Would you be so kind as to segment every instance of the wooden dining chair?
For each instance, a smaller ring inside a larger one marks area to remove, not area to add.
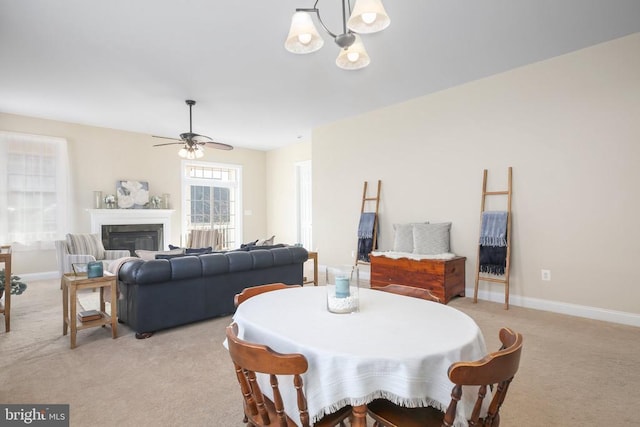
[[[297,425],[285,412],[278,376],[292,376],[291,386],[296,389],[298,411],[300,422],[303,427],[310,427],[310,422],[302,377],[308,368],[308,362],[305,356],[301,354],[284,354],[276,352],[267,346],[248,342],[238,338],[237,333],[237,324],[233,323],[226,328],[226,334],[229,353],[234,365],[236,374],[244,401],[245,420],[250,426],[261,427],[271,426],[292,427]],[[344,420],[348,418],[352,412],[351,406],[346,406],[335,412],[327,415],[312,425],[316,427],[332,427],[338,425],[344,427]],[[264,396],[256,379],[256,373],[269,374],[273,400]]]
[[[498,334],[503,345],[499,351],[492,353],[477,361],[471,362],[457,362],[452,364],[448,371],[449,378],[455,385],[452,390],[450,403],[445,413],[431,407],[408,408],[396,405],[386,399],[377,399],[368,404],[368,415],[375,420],[374,427],[409,427],[452,426],[455,418],[457,405],[462,396],[462,386],[479,386],[478,394],[471,417],[468,421],[470,426],[497,427],[500,422],[499,411],[505,399],[510,384],[519,367],[520,358],[523,344],[523,336],[507,328],[502,328]],[[480,410],[488,387],[492,389],[493,397],[488,408],[487,413],[482,419]]]
[[[301,287],[301,285],[289,285],[282,283],[273,283],[269,284],[254,286],[245,288],[239,293],[234,296],[234,301],[235,307],[238,307],[241,303],[250,298],[259,294],[270,291],[288,288],[295,287]]]
[[[397,284],[390,284],[383,287],[376,287],[371,289],[373,289],[411,297],[424,299],[429,301],[440,302],[442,301],[428,289],[414,287],[405,285]]]

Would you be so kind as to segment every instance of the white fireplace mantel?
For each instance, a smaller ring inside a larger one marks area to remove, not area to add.
[[[91,233],[97,233],[102,240],[102,225],[142,224],[163,224],[163,248],[168,248],[171,236],[171,216],[175,210],[169,209],[87,209],[91,218]]]

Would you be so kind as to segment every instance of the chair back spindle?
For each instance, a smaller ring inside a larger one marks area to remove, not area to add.
[[[450,427],[454,425],[458,404],[463,395],[463,386],[478,386],[478,390],[471,416],[467,421],[469,426],[498,427],[500,423],[499,412],[504,401],[511,382],[518,370],[523,344],[523,336],[507,328],[502,328],[499,333],[502,345],[499,351],[491,353],[479,360],[470,362],[457,362],[452,364],[448,371],[449,378],[454,385],[451,394],[451,400],[444,414],[434,408],[429,407],[413,408],[406,408],[398,406],[384,399],[378,399],[368,405],[368,413],[376,422],[375,426],[396,427],[411,425],[432,427],[441,426]],[[482,409],[485,398],[491,396],[486,415],[482,418]],[[492,394],[487,393],[488,388],[492,388]]]
[[[245,341],[237,337],[237,324],[233,323],[227,327],[226,332],[228,349],[233,362],[243,398],[246,417],[250,424],[257,427],[268,426],[276,426],[286,427],[296,425],[286,412],[278,376],[287,376],[292,378],[292,384],[295,390],[300,424],[304,427],[310,427],[310,417],[308,412],[302,376],[308,369],[307,359],[301,354],[284,354],[276,352],[266,346]],[[347,406],[332,414],[328,414],[314,425],[325,427],[341,424],[351,414],[351,407]],[[268,375],[273,397],[272,401],[263,394],[256,377],[258,373]],[[284,377],[279,379],[284,382]]]

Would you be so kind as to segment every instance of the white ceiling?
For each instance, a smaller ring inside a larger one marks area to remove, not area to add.
[[[182,0],[0,0],[0,112],[15,114],[172,137],[188,130],[188,109],[183,100],[195,99],[193,131],[235,146],[266,150],[309,139],[314,127],[448,88],[473,80],[640,31],[640,0],[385,0],[385,5],[392,25],[384,32],[362,36],[372,64],[360,71],[345,71],[334,66],[338,48],[327,35],[323,49],[310,55],[293,55],[282,47],[295,7],[312,7],[315,0]],[[340,1],[320,0],[318,7],[332,32],[340,32]]]

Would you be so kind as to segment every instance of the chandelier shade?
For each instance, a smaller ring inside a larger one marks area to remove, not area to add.
[[[292,53],[301,54],[311,53],[320,49],[323,45],[324,41],[319,34],[313,22],[310,13],[303,11],[296,11],[292,17],[290,30],[285,43],[285,48]]]
[[[390,25],[390,19],[385,10],[381,0],[357,0],[352,13],[347,23],[348,28],[353,31],[360,34],[367,34],[382,31]]]
[[[303,54],[314,52],[322,47],[324,43],[317,30],[312,18],[312,13],[326,32],[330,35],[341,49],[336,61],[337,66],[346,70],[357,70],[365,67],[370,63],[370,59],[358,34],[364,34],[382,31],[390,25],[390,19],[383,6],[381,0],[355,0],[355,5],[352,11],[350,0],[342,0],[342,27],[340,33],[333,33],[325,24],[320,15],[320,11],[317,7],[320,0],[316,0],[313,8],[297,8],[292,18],[289,32],[285,42],[285,48],[292,53]]]
[[[355,42],[350,46],[341,50],[336,60],[336,64],[339,68],[347,70],[355,70],[363,68],[369,65],[370,61],[370,58],[359,35],[355,35]]]

